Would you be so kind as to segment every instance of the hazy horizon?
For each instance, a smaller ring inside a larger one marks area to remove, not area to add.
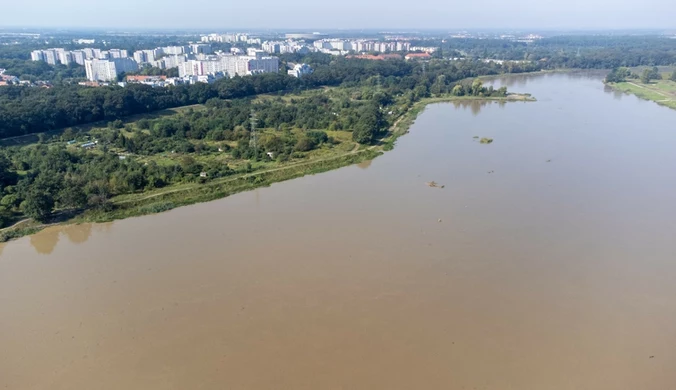
[[[664,0],[649,0],[639,3],[622,0],[571,0],[564,4],[551,5],[538,0],[515,0],[509,3],[497,0],[469,2],[434,0],[421,0],[412,5],[401,0],[365,3],[354,0],[346,0],[340,3],[340,7],[302,0],[292,4],[269,0],[237,4],[217,3],[205,0],[193,0],[188,8],[185,2],[165,0],[161,7],[147,1],[119,0],[114,3],[97,3],[95,16],[90,1],[68,0],[57,3],[49,0],[37,0],[28,8],[22,3],[11,3],[3,6],[4,15],[12,15],[11,20],[3,20],[1,28],[129,29],[194,30],[217,29],[284,30],[364,30],[383,29],[391,30],[478,29],[584,30],[649,30],[676,29],[676,2]]]

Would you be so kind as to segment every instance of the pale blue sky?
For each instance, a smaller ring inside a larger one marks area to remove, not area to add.
[[[156,28],[170,29],[175,28],[234,30],[251,28],[292,29],[398,29],[431,28],[452,29],[493,27],[500,28],[600,29],[639,28],[676,28],[676,0],[464,0],[394,0],[384,1],[350,0],[329,1],[313,0],[255,0],[249,1],[215,0],[121,0],[109,1],[75,0],[34,0],[29,2],[9,1],[1,7],[0,27],[21,26],[43,27]]]

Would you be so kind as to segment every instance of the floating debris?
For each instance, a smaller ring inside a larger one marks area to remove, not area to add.
[[[431,182],[426,182],[425,184],[430,187],[435,188],[442,188],[442,189],[446,186],[444,185],[440,185],[434,181],[429,181]]]
[[[550,159],[545,162],[549,162],[548,163],[552,161],[551,159]]]
[[[442,221],[442,219],[438,219],[438,222],[441,223]]]
[[[480,141],[481,144],[489,144],[493,142],[493,139],[491,138],[483,137],[485,138],[481,138]]]
[[[478,136],[473,136],[474,139],[478,139],[480,137]]]

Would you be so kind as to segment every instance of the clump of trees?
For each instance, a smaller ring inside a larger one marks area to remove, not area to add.
[[[651,67],[653,68],[648,68],[644,69],[641,75],[640,79],[642,83],[646,84],[650,83],[651,80],[659,80],[663,79],[657,67]]]
[[[625,67],[619,67],[615,68],[606,76],[604,81],[607,83],[614,83],[623,82],[627,80],[625,79],[632,78],[637,78],[637,76],[631,72],[631,70]]]
[[[466,96],[489,97],[503,97],[507,96],[507,88],[503,86],[495,90],[492,85],[487,88],[483,86],[483,82],[477,78],[471,84],[465,83],[459,83],[454,86],[451,92],[453,96]]]

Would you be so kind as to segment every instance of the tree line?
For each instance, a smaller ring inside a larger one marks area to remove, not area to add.
[[[448,92],[454,82],[463,78],[494,74],[538,70],[536,65],[525,65],[517,69],[503,65],[469,62],[453,63],[446,61],[430,62],[423,70],[421,64],[406,62],[402,60],[384,61],[374,61],[342,58],[332,59],[326,64],[327,55],[308,58],[315,68],[315,72],[301,79],[282,74],[265,74],[221,79],[212,84],[201,83],[160,88],[131,84],[125,87],[113,86],[94,88],[76,85],[58,85],[48,89],[19,86],[0,87],[0,138],[5,138],[37,133],[94,122],[120,119],[128,116],[181,106],[204,103],[213,98],[226,99],[241,98],[263,93],[296,91],[323,86],[356,86],[373,79],[397,93],[414,92],[414,100],[431,93]]]

